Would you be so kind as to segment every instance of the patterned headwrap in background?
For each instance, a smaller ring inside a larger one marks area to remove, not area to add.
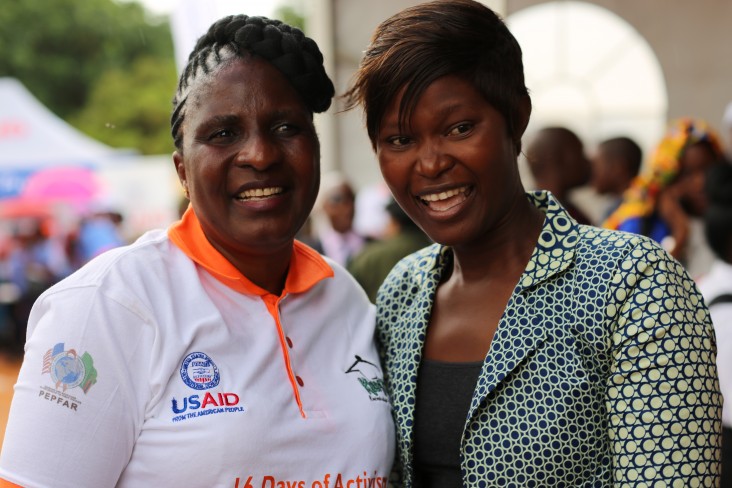
[[[667,130],[648,163],[648,167],[638,176],[634,179],[629,188],[624,194],[622,203],[606,220],[601,227],[617,230],[626,220],[647,217],[654,213],[658,196],[663,189],[675,180],[680,170],[680,158],[687,147],[702,142],[707,142],[718,157],[722,157],[723,151],[719,137],[709,124],[700,119],[688,118],[679,118],[670,123]]]

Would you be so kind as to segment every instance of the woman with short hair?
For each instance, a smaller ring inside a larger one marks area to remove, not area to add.
[[[376,29],[348,95],[351,105],[363,106],[368,132],[384,178],[398,203],[436,244],[403,259],[390,273],[377,295],[377,326],[384,362],[387,388],[393,402],[402,479],[406,487],[673,486],[716,486],[718,475],[721,394],[718,389],[713,328],[701,297],[684,268],[649,238],[577,224],[550,192],[524,192],[517,165],[522,136],[530,119],[531,101],[524,81],[521,48],[499,17],[478,1],[440,0],[409,7],[386,20]]]

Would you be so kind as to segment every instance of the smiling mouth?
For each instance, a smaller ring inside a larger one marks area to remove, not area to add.
[[[270,187],[268,188],[260,188],[256,189],[246,190],[242,192],[236,197],[238,200],[245,201],[260,200],[268,198],[280,194],[285,190],[281,187]]]
[[[433,211],[442,212],[446,211],[460,204],[466,200],[469,193],[469,188],[467,186],[449,190],[442,192],[423,195],[418,198],[422,203]]]

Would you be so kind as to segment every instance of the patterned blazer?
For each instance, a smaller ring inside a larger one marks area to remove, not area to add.
[[[716,348],[710,316],[695,285],[681,265],[647,237],[577,224],[548,192],[527,193],[527,197],[547,215],[537,246],[507,305],[482,368],[465,423],[461,445],[461,464],[464,487],[580,487],[633,486],[666,487],[715,486],[718,482],[721,403],[715,361]],[[452,251],[435,244],[400,261],[383,284],[377,299],[377,327],[397,429],[399,471],[404,486],[413,486],[413,431],[417,375],[433,300],[443,271],[452,265]]]

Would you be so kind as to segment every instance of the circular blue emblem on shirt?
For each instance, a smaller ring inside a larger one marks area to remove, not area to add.
[[[220,380],[220,376],[218,368],[209,356],[201,352],[192,352],[183,361],[180,370],[181,377],[185,384],[191,388],[198,390],[210,389],[218,385]]]
[[[50,372],[52,378],[57,385],[63,384],[66,388],[73,388],[79,385],[85,377],[85,367],[81,360],[77,357],[75,353],[66,352],[61,354],[56,355],[53,359]]]

